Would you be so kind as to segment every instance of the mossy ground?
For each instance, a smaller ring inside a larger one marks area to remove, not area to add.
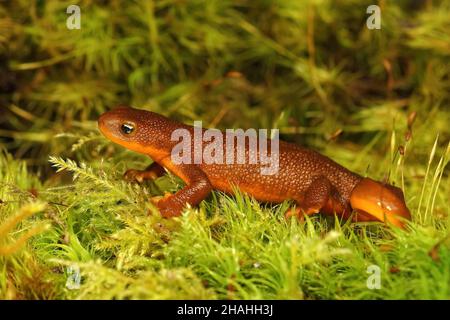
[[[382,30],[368,30],[365,25],[366,9],[372,1],[244,1],[211,0],[123,2],[121,1],[81,1],[81,30],[67,30],[65,10],[70,3],[63,1],[13,1],[0,4],[0,126],[0,299],[202,299],[206,298],[239,299],[450,299],[450,176],[448,171],[450,130],[450,6],[447,1],[378,1],[382,14]],[[180,179],[170,175],[142,185],[124,183],[122,173],[128,168],[144,168],[151,160],[112,144],[99,134],[95,121],[99,114],[120,102],[155,111],[188,123],[203,119],[204,126],[222,128],[279,128],[283,139],[315,148],[353,171],[402,186],[414,219],[404,231],[373,223],[352,223],[318,215],[302,222],[282,217],[289,203],[277,205],[261,204],[240,193],[232,196],[215,192],[197,208],[188,209],[181,218],[162,220],[148,200],[150,196],[181,189]],[[380,289],[367,288],[368,268],[373,265],[380,267]],[[76,268],[80,268],[81,287],[69,289]]]

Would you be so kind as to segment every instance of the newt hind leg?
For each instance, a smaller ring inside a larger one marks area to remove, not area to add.
[[[298,219],[303,220],[304,215],[310,215],[318,213],[324,208],[326,207],[333,193],[333,188],[331,183],[326,177],[322,176],[317,176],[313,181],[304,193],[301,199],[296,200],[298,206],[294,209],[290,209],[286,212],[285,217],[288,218],[295,215]]]

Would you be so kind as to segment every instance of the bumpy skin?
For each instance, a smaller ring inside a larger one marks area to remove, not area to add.
[[[349,217],[353,209],[360,213],[354,216],[354,220],[371,221],[387,221],[400,227],[404,225],[400,217],[410,220],[410,215],[404,201],[403,194],[400,189],[365,178],[344,168],[332,160],[312,150],[282,141],[279,142],[279,170],[273,175],[261,175],[261,168],[268,166],[259,163],[249,164],[250,154],[255,153],[259,156],[259,147],[253,148],[246,142],[245,147],[245,164],[208,164],[203,161],[197,164],[177,164],[172,161],[171,150],[180,142],[171,140],[172,132],[177,129],[187,129],[194,137],[194,128],[149,111],[135,109],[125,106],[121,106],[103,114],[98,121],[101,132],[112,141],[130,149],[150,156],[155,162],[144,171],[129,170],[125,174],[126,178],[141,181],[145,179],[153,179],[163,174],[165,168],[182,179],[187,186],[173,195],[169,195],[158,201],[157,205],[164,217],[179,216],[187,203],[194,206],[203,200],[214,189],[232,193],[235,187],[261,201],[278,203],[287,200],[294,200],[297,204],[297,209],[288,213],[298,215],[321,212],[327,214],[337,214],[345,218]],[[128,133],[124,133],[124,125],[133,130]],[[225,141],[222,153],[226,156]],[[204,148],[212,142],[203,142]],[[191,146],[194,151],[194,142],[192,138]],[[394,208],[395,213],[385,208]],[[237,150],[233,150],[236,157]],[[369,212],[376,210],[375,214]],[[269,155],[271,149],[269,144]]]

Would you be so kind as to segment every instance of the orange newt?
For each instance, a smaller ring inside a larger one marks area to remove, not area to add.
[[[101,115],[98,121],[100,131],[110,140],[129,149],[150,156],[154,162],[145,170],[128,170],[125,174],[125,178],[140,181],[154,179],[163,175],[166,169],[183,180],[187,186],[174,194],[169,194],[155,202],[163,217],[179,216],[187,204],[196,206],[209,195],[212,190],[219,190],[231,194],[236,187],[260,201],[278,203],[288,200],[295,200],[296,208],[287,211],[287,216],[294,215],[301,218],[303,214],[307,215],[321,213],[349,218],[354,211],[353,221],[379,221],[388,223],[402,228],[406,220],[410,220],[411,216],[405,202],[402,190],[394,186],[363,177],[343,167],[329,158],[309,149],[279,140],[278,169],[275,174],[267,175],[261,174],[262,163],[207,163],[203,161],[199,163],[179,163],[172,160],[171,153],[178,142],[172,140],[172,133],[177,129],[184,129],[194,134],[194,127],[174,121],[156,113],[124,106],[120,106]],[[247,157],[254,151],[249,144],[245,142],[245,153]],[[202,141],[202,147],[206,147],[209,142]],[[194,149],[194,139],[190,143]]]

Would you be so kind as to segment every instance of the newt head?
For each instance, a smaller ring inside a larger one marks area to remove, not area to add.
[[[161,121],[162,116],[152,112],[143,110],[136,109],[126,106],[120,105],[113,109],[102,114],[98,120],[98,125],[99,129],[105,137],[116,143],[136,152],[147,154],[154,154],[159,151],[160,147],[165,141],[161,141],[161,132],[164,128],[164,121]]]
[[[384,184],[368,178],[363,178],[356,186],[353,190],[350,197],[350,204],[353,210],[357,212],[356,220],[363,221],[375,221],[388,222],[398,227],[403,228],[406,220],[411,220],[410,212],[406,205],[403,193],[401,189],[388,184]]]

